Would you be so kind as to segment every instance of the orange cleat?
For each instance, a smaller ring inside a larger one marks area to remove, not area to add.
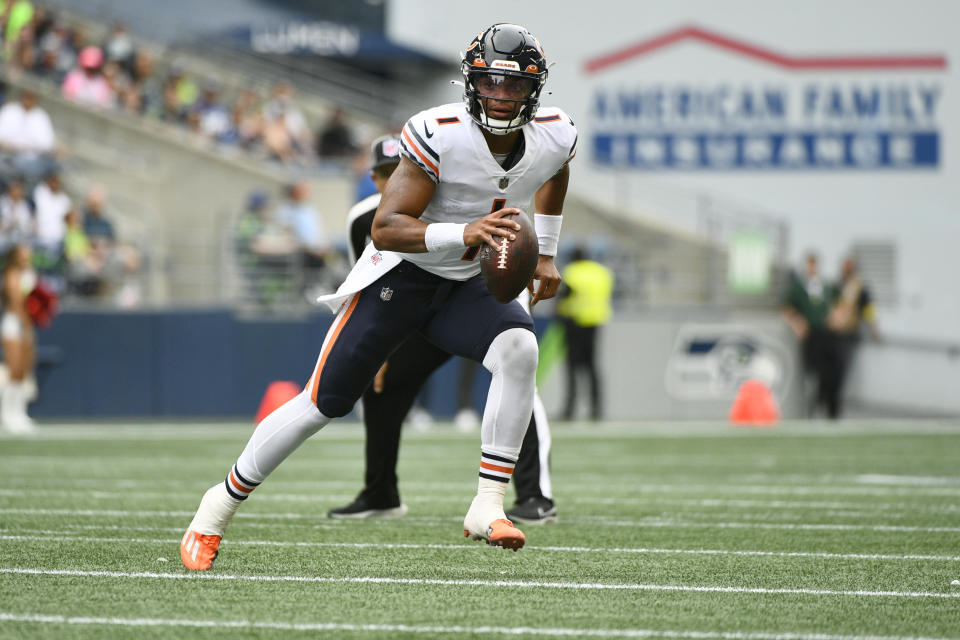
[[[525,543],[525,536],[522,531],[513,526],[512,522],[506,519],[498,519],[491,522],[484,533],[465,528],[464,533],[464,537],[472,537],[473,540],[484,540],[488,545],[497,546],[516,551],[523,547]]]
[[[180,551],[182,563],[187,569],[196,570],[210,570],[218,554],[218,548],[222,537],[218,535],[204,535],[188,529],[181,540]]]

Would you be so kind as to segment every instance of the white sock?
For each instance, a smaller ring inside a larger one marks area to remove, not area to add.
[[[188,528],[203,535],[222,535],[240,505],[241,501],[233,498],[228,494],[225,484],[221,482],[209,489],[204,495],[196,513]]]
[[[26,413],[27,402],[26,388],[22,380],[18,381],[10,380],[5,386],[0,397],[0,414],[2,414],[2,421],[10,426],[22,429],[32,428],[32,421]]]
[[[477,501],[494,506],[502,508],[508,483],[495,481],[484,478],[478,478]]]
[[[480,477],[478,484],[478,491],[469,508],[464,524],[466,529],[479,533],[485,532],[490,523],[499,519],[506,519],[503,507],[503,503],[507,487],[507,483]]]
[[[11,422],[15,414],[16,394],[15,382],[10,379],[4,386],[0,394],[0,418],[2,418],[2,422],[7,423]]]

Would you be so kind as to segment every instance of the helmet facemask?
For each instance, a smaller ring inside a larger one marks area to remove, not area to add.
[[[539,78],[530,74],[519,74],[496,70],[486,70],[482,71],[470,70],[465,73],[465,99],[470,106],[471,114],[480,125],[492,133],[502,135],[517,130],[532,119],[539,105],[539,96],[542,84]]]

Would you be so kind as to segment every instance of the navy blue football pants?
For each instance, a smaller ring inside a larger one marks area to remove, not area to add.
[[[482,362],[491,343],[502,332],[512,328],[523,328],[533,331],[532,320],[516,300],[503,305],[494,299],[479,275],[465,281],[452,281],[430,273],[407,261],[403,262],[347,301],[335,320],[324,342],[316,368],[308,384],[312,398],[323,415],[332,418],[347,415],[369,385],[380,366],[410,335],[417,333],[445,352]]]

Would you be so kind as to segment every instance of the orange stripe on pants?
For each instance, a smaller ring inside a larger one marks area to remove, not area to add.
[[[340,333],[352,314],[359,300],[360,291],[351,300],[346,310],[328,334],[328,338],[313,375],[312,380],[311,398],[314,404],[316,404],[319,384],[319,379],[326,360],[336,341]]]

